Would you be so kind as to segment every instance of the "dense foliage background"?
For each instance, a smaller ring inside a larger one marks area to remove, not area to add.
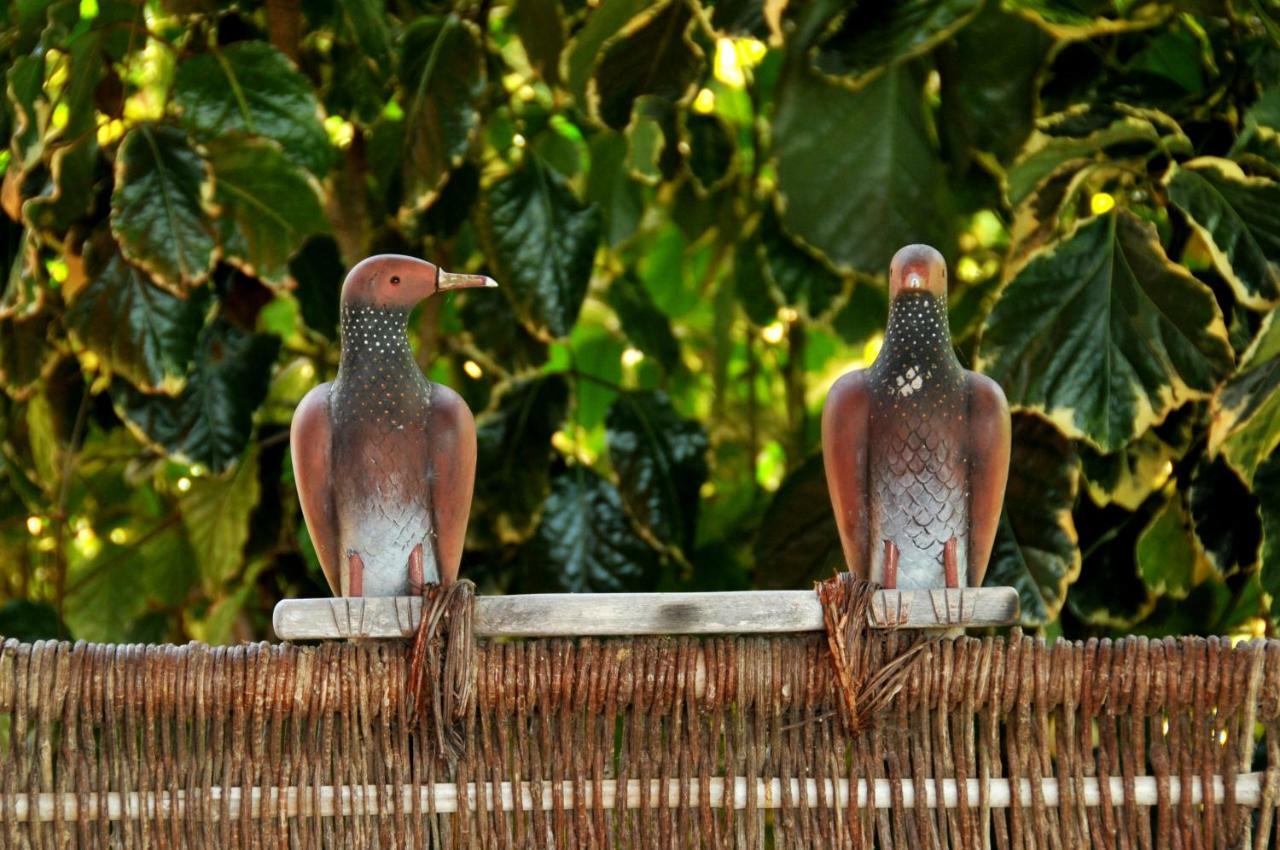
[[[466,397],[480,419],[479,479],[464,572],[488,591],[799,587],[830,573],[838,552],[818,454],[818,411],[833,379],[875,357],[886,310],[884,271],[897,246],[930,241],[952,261],[951,319],[962,361],[999,379],[1017,409],[1010,493],[989,581],[1019,587],[1026,623],[1073,636],[1106,631],[1272,633],[1280,605],[1280,321],[1280,12],[1266,0],[1106,0],[837,2],[591,0],[436,3],[419,0],[19,0],[4,7],[0,245],[7,274],[0,286],[0,633],[112,640],[231,640],[264,635],[277,598],[326,592],[297,508],[286,443],[293,404],[337,368],[337,298],[345,266],[374,251],[411,252],[453,270],[490,272],[503,287],[428,301],[410,323],[421,364]]]

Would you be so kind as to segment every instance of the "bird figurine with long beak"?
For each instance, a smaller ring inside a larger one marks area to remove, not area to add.
[[[313,388],[297,407],[291,426],[292,461],[303,514],[319,560],[336,596],[400,596],[419,592],[424,583],[452,583],[459,568],[474,485],[476,433],[472,412],[453,390],[427,380],[415,361],[407,338],[407,319],[414,305],[437,293],[469,287],[496,287],[495,281],[483,276],[448,273],[423,260],[401,255],[378,255],[361,261],[347,275],[341,292],[341,355],[337,379]]]
[[[951,343],[946,303],[947,271],[942,255],[927,245],[909,245],[896,253],[890,267],[890,309],[882,347],[871,367],[841,376],[828,395],[821,424],[825,470],[847,568],[856,576],[892,589],[960,588],[981,585],[992,549],[1007,480],[1011,435],[1010,415],[1004,393],[993,380],[962,368]]]

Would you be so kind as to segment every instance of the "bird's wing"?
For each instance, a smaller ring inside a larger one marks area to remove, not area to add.
[[[450,584],[457,576],[465,541],[474,485],[477,447],[474,417],[465,402],[456,392],[442,385],[433,384],[428,429],[428,474],[432,489],[432,520],[436,535],[436,552],[441,584]]]
[[[967,377],[969,401],[970,453],[971,530],[968,586],[980,586],[987,568],[1002,508],[1008,474],[1011,446],[1011,428],[1009,408],[1004,394],[999,385],[988,377],[970,372]]]
[[[322,568],[334,594],[341,594],[337,525],[333,500],[333,481],[331,475],[331,426],[329,396],[331,383],[324,383],[309,391],[295,410],[290,430],[291,452],[295,480],[305,521]]]
[[[822,439],[825,473],[847,567],[855,575],[864,579],[870,579],[869,519],[868,515],[867,482],[869,392],[866,371],[847,373],[834,384],[827,397],[822,418]]]

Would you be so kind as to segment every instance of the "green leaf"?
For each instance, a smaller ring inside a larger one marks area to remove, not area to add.
[[[99,161],[99,148],[92,134],[86,134],[74,143],[58,146],[52,151],[48,177],[40,191],[25,201],[22,206],[23,219],[33,228],[42,231],[64,231],[92,211],[96,189],[94,178]]]
[[[718,32],[737,37],[752,37],[764,41],[769,37],[769,27],[765,17],[764,0],[717,0],[711,11],[711,25]]]
[[[709,443],[701,424],[680,416],[664,393],[647,391],[621,393],[610,407],[606,420],[608,446],[611,463],[619,478],[619,488],[628,512],[660,541],[677,545],[686,550],[691,549],[696,534],[700,488],[709,476],[706,455]]]
[[[41,311],[25,315],[11,315],[0,319],[0,387],[14,399],[20,401],[30,396],[37,388],[38,381],[53,368],[57,353],[48,340],[52,317],[48,311]]]
[[[1166,257],[1153,228],[1120,210],[1085,221],[1057,245],[1028,262],[1004,291],[986,321],[977,366],[1001,384],[1013,406],[1042,412],[1070,436],[1085,439],[1103,452],[1114,452],[1187,400],[1206,396],[1232,367],[1233,355],[1217,303],[1208,288]]]
[[[1159,426],[1149,429],[1118,451],[1110,454],[1101,454],[1084,442],[1079,448],[1083,470],[1091,499],[1101,507],[1113,503],[1133,512],[1153,493],[1163,487],[1173,469],[1173,463],[1189,449],[1193,436],[1190,412],[1194,407],[1189,405],[1174,412]]]
[[[1214,454],[1221,452],[1229,464],[1247,483],[1251,483],[1259,464],[1269,457],[1280,442],[1280,342],[1280,325],[1273,310],[1266,318],[1254,341],[1246,352],[1236,373],[1220,386],[1213,399],[1209,435],[1209,451]]]
[[[1143,511],[1130,513],[1113,506],[1103,509],[1096,508],[1087,500],[1082,500],[1075,513],[1084,555],[1079,575],[1072,585],[1066,601],[1072,614],[1085,623],[1128,631],[1153,611],[1158,601],[1141,577],[1137,561],[1137,542],[1162,503],[1150,505]]]
[[[290,274],[296,282],[295,292],[304,322],[334,343],[338,340],[340,293],[345,274],[344,266],[337,243],[331,236],[323,235],[309,239],[290,262]]]
[[[1222,576],[1251,572],[1258,563],[1262,532],[1259,516],[1259,500],[1221,458],[1211,461],[1203,457],[1193,470],[1188,491],[1188,503],[1196,539],[1211,565]]]
[[[1272,454],[1258,469],[1254,481],[1254,491],[1259,501],[1263,535],[1261,549],[1261,562],[1260,579],[1262,587],[1271,598],[1271,614],[1273,621],[1280,622],[1280,454]]]
[[[262,139],[250,139],[224,136],[208,145],[210,160],[216,181],[216,198],[220,211],[218,229],[224,256],[245,271],[271,285],[284,286],[289,276],[288,261],[308,236],[328,229],[318,183],[305,171],[291,162],[276,144]]]
[[[207,164],[190,146],[184,133],[174,128],[157,125],[140,125],[127,132],[116,155],[116,183],[111,202],[111,227],[127,260],[147,270],[156,281],[181,295],[205,279],[213,266],[216,246],[208,208],[212,187]]]
[[[1021,15],[1004,11],[999,2],[987,2],[981,12],[957,34],[949,51],[943,51],[940,59],[943,109],[940,132],[964,146],[991,153],[1002,163],[1012,159],[1032,131],[1038,106],[1036,99],[1040,73],[1054,40],[1043,29]]]
[[[686,0],[668,0],[633,19],[608,45],[595,68],[590,93],[594,110],[605,124],[614,129],[623,129],[630,123],[633,104],[640,96],[654,96],[671,101],[679,101],[690,95],[702,67],[702,50],[690,39],[689,32],[695,16]]]
[[[530,64],[548,85],[554,87],[560,83],[560,57],[566,41],[565,26],[559,0],[516,0],[510,14]]]
[[[1165,181],[1171,202],[1184,212],[1191,224],[1209,246],[1215,267],[1232,288],[1242,303],[1254,309],[1265,309],[1280,302],[1280,185],[1267,179],[1246,177],[1239,166],[1229,160],[1202,157],[1171,170]]]
[[[617,489],[593,470],[575,465],[555,476],[542,511],[542,521],[525,551],[529,570],[538,577],[537,589],[545,591],[578,592],[611,592],[640,590],[654,586],[658,564],[655,553],[632,529]]]
[[[1136,552],[1139,574],[1152,593],[1159,596],[1166,595],[1178,599],[1186,599],[1196,581],[1199,556],[1193,538],[1190,518],[1179,494],[1175,491],[1138,538]]]
[[[737,152],[737,143],[728,124],[719,115],[691,112],[681,112],[680,121],[682,140],[681,150],[685,152],[689,168],[699,188],[704,192],[713,192],[725,185],[732,176]]]
[[[843,280],[819,258],[797,244],[785,233],[772,209],[767,209],[755,241],[758,246],[756,253],[766,277],[781,296],[785,305],[803,308],[812,318],[821,317],[843,290]]]
[[[72,640],[73,636],[53,606],[47,603],[14,598],[7,600],[0,606],[0,637],[32,643],[38,640]]]
[[[385,0],[336,0],[335,4],[339,13],[342,29],[348,30],[366,63],[368,69],[379,79],[385,78],[392,71],[392,38],[388,25],[389,20]]]
[[[761,518],[754,546],[755,573],[753,583],[763,589],[810,588],[814,581],[829,578],[834,572],[847,570],[842,555],[821,454],[816,454],[807,459],[784,479]]]
[[[985,586],[1009,586],[1018,589],[1023,625],[1041,625],[1055,619],[1065,601],[1068,588],[1080,573],[1081,555],[1072,513],[1079,487],[1079,464],[1073,444],[1048,422],[1033,414],[1014,414],[1012,453],[1004,506],[984,583]]]
[[[119,413],[140,437],[162,446],[170,455],[190,463],[199,462],[216,474],[230,469],[243,453],[253,429],[253,413],[266,397],[271,369],[281,342],[277,337],[246,333],[220,318],[202,330],[192,371],[182,392],[176,397],[149,395],[118,379],[112,386],[112,396]]]
[[[1043,182],[1070,163],[1078,168],[1095,160],[1107,158],[1118,161],[1135,160],[1142,162],[1154,154],[1162,153],[1169,156],[1191,152],[1191,144],[1174,120],[1157,111],[1116,104],[1078,106],[1043,118],[1006,175],[1007,195],[1013,205],[1020,204]]]
[[[1271,87],[1248,110],[1244,118],[1244,128],[1239,134],[1231,150],[1231,155],[1242,160],[1255,157],[1275,168],[1280,169],[1280,87]]]
[[[404,190],[406,199],[416,208],[424,208],[442,187],[450,170],[461,162],[481,121],[478,102],[485,89],[485,66],[480,37],[474,25],[453,15],[442,18],[428,17],[419,19],[405,33],[401,51],[401,74],[405,115]]]
[[[668,316],[659,309],[642,283],[631,274],[623,274],[612,281],[604,295],[605,300],[617,315],[623,331],[636,347],[659,362],[668,373],[677,371],[682,367],[680,343],[674,334]]]
[[[236,576],[244,562],[244,548],[249,536],[251,514],[259,499],[258,461],[256,452],[251,451],[237,465],[233,471],[224,475],[193,478],[190,489],[179,498],[178,505],[186,532],[198,565],[200,577],[206,593],[216,596],[225,584]]]
[[[66,293],[69,302],[63,322],[75,347],[95,353],[110,373],[123,377],[141,388],[174,394],[180,390],[193,355],[209,300],[209,288],[200,287],[183,299],[155,285],[145,272],[127,262],[107,239],[94,242],[86,258],[87,274],[83,285]]]
[[[72,589],[65,600],[64,614],[67,624],[78,639],[104,642],[117,641],[126,637],[132,624],[146,616],[148,608],[154,605],[177,606],[198,582],[195,559],[173,516],[172,520],[158,520],[150,531],[126,546],[105,545],[97,557],[70,570],[67,582]]]
[[[982,4],[982,0],[873,0],[854,4],[829,27],[817,47],[816,66],[825,73],[858,78],[884,66],[926,53],[949,38],[968,22]]]
[[[544,337],[565,337],[573,328],[588,286],[601,229],[599,210],[578,201],[562,178],[530,155],[521,166],[493,184],[487,194],[487,238],[500,285],[515,309],[518,317],[534,334]]]
[[[480,416],[477,425],[477,456],[476,503],[485,506],[484,513],[496,523],[499,535],[503,540],[524,539],[539,508],[547,497],[552,450],[551,437],[563,424],[568,404],[568,384],[563,375],[552,374],[512,381],[503,388],[489,410]]]
[[[571,42],[564,59],[565,79],[569,90],[580,105],[586,106],[588,84],[599,61],[605,44],[635,16],[650,5],[645,0],[605,0],[598,7],[590,12],[584,25]]]
[[[322,123],[320,107],[311,84],[282,53],[265,41],[242,41],[185,59],[178,67],[174,84],[174,100],[181,111],[182,122],[195,138],[205,143],[221,135],[239,133],[262,136],[278,142],[286,156],[322,178],[333,160],[333,150]]]
[[[802,69],[792,69],[779,86],[776,120],[772,129],[782,221],[787,230],[823,253],[837,265],[876,275],[885,273],[893,253],[905,243],[928,242],[950,256],[950,202],[945,189],[946,182],[927,126],[923,87],[917,68],[900,64],[855,90]]]
[[[624,134],[602,131],[591,138],[589,145],[590,165],[584,198],[601,209],[605,241],[610,246],[615,247],[627,240],[637,229],[645,208],[645,202],[642,187],[631,179],[626,164],[628,141]]]

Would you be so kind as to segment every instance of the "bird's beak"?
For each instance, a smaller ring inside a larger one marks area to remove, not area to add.
[[[495,288],[499,285],[492,279],[486,276],[455,273],[439,270],[436,285],[436,291],[440,292],[457,289],[482,287],[487,288]]]

